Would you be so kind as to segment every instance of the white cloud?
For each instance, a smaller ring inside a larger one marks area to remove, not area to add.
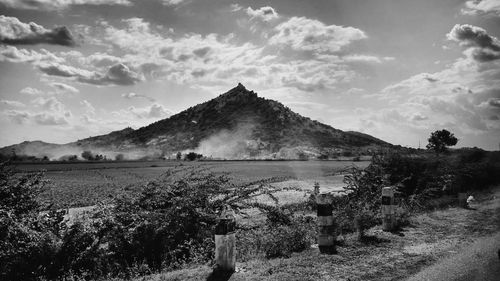
[[[66,109],[65,105],[54,97],[45,98],[43,97],[39,97],[32,101],[36,108],[42,111],[35,112],[32,110],[28,111],[10,110],[4,111],[3,114],[7,116],[11,120],[15,123],[20,124],[26,124],[45,125],[49,126],[66,125],[70,124],[68,120],[72,116],[71,112]]]
[[[34,96],[38,95],[42,95],[43,93],[44,92],[40,90],[35,88],[29,87],[24,87],[20,92],[20,93],[30,95],[34,95]]]
[[[17,48],[13,46],[0,45],[0,61],[5,61],[17,63],[25,63],[23,62],[32,63],[49,62],[58,63],[62,63],[66,60],[50,52],[45,49],[41,49],[38,51],[25,49],[21,48]]]
[[[133,123],[139,125],[147,125],[143,122],[152,122],[150,121],[166,118],[172,115],[174,113],[169,110],[162,105],[157,103],[152,104],[152,105],[140,108],[132,106],[128,108],[117,111],[112,112],[113,116],[122,120],[129,120]]]
[[[128,6],[133,4],[128,0],[0,0],[0,2],[10,7],[18,9],[27,9],[40,10],[38,9],[47,10],[53,10],[64,9],[69,7],[73,5],[123,5]]]
[[[65,27],[57,27],[51,30],[44,28],[44,27],[33,22],[28,23],[24,23],[18,20],[17,18],[0,15],[0,43],[12,45],[29,45],[42,43],[69,46],[75,45],[76,43],[70,31]]]
[[[82,105],[83,105],[84,111],[86,116],[94,116],[96,114],[96,110],[94,106],[89,102],[86,100],[84,100],[79,103]]]
[[[186,0],[159,0],[163,5],[168,6],[172,6],[177,5],[185,1]]]
[[[382,90],[378,97],[387,104],[388,108],[366,118],[366,120],[371,120],[374,126],[371,132],[387,130],[389,125],[416,135],[419,130],[426,129],[426,131],[446,128],[468,139],[476,139],[478,135],[488,139],[500,138],[499,109],[495,105],[500,96],[500,59],[478,59],[474,49],[497,49],[497,40],[488,35],[484,29],[466,25],[456,25],[447,36],[449,40],[455,41],[467,49],[464,53],[464,57],[458,59],[446,69],[433,73],[422,73],[388,86]],[[402,129],[399,124],[405,124],[406,128]],[[465,143],[461,145],[471,145]]]
[[[127,99],[131,99],[140,98],[145,99],[152,102],[155,102],[155,99],[150,97],[146,95],[137,94],[132,92],[130,93],[128,93],[122,94],[122,97]]]
[[[56,92],[59,93],[77,93],[80,91],[74,87],[71,86],[63,83],[55,82],[53,82],[49,85],[56,89]]]
[[[23,103],[18,101],[6,100],[2,99],[1,101],[0,99],[0,104],[1,104],[12,107],[23,107],[27,106]]]
[[[255,10],[250,7],[246,8],[246,13],[253,19],[259,19],[267,22],[273,20],[278,19],[279,17],[278,13],[273,8],[269,6],[265,6]]]
[[[275,27],[276,34],[269,39],[270,44],[278,45],[284,48],[288,46],[295,50],[308,51],[312,51],[320,53],[327,52],[338,52],[343,47],[348,45],[353,41],[368,38],[362,30],[352,27],[346,27],[334,25],[327,25],[317,20],[310,19],[303,17],[293,17]]]
[[[498,0],[476,0],[472,1],[469,1],[465,2],[465,8],[461,10],[463,14],[472,15],[492,14],[498,16],[500,16],[500,1]]]

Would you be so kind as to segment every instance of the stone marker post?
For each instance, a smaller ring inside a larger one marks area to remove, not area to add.
[[[221,271],[235,272],[236,264],[236,246],[235,231],[236,221],[235,216],[233,211],[230,207],[226,207],[222,212],[219,218],[218,218],[215,230],[215,258],[216,268]]]
[[[381,208],[383,221],[383,230],[386,231],[390,231],[394,230],[395,226],[395,217],[394,194],[394,188],[392,187],[383,187],[382,190],[382,204]]]
[[[332,211],[334,209],[332,208],[333,196],[330,194],[322,193],[316,196],[317,209],[318,231],[318,245],[320,253],[331,254],[337,253],[336,252],[335,244],[336,234]]]

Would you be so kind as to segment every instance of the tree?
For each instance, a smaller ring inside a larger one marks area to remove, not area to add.
[[[432,149],[438,154],[446,151],[448,146],[453,146],[457,144],[458,140],[454,135],[448,131],[444,129],[442,130],[438,130],[430,134],[432,135],[428,138],[428,143],[426,147],[428,149]]]
[[[179,151],[176,155],[176,159],[179,160],[181,160],[182,156],[182,153],[180,152]]]
[[[87,160],[91,161],[89,160],[94,160],[94,156],[91,151],[85,150],[87,151],[83,151],[81,155],[83,159]]]

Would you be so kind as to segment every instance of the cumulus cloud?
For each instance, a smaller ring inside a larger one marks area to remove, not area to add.
[[[47,111],[58,112],[64,112],[65,108],[65,107],[57,98],[53,97],[49,97],[47,98],[43,97],[39,97],[32,101],[32,103],[41,108]]]
[[[169,110],[162,105],[157,103],[155,103],[147,107],[139,108],[132,106],[125,110],[116,111],[112,113],[114,116],[126,119],[130,119],[130,115],[138,119],[159,119],[168,117],[172,115],[172,111]]]
[[[38,9],[47,10],[55,10],[64,9],[69,7],[73,5],[123,5],[128,6],[133,4],[128,0],[0,0],[0,2],[12,8],[21,9],[27,9],[40,10]]]
[[[29,87],[24,87],[20,92],[20,93],[28,95],[32,95],[34,96],[43,94],[43,91],[40,90],[35,88]]]
[[[475,0],[473,1],[469,1],[465,2],[465,8],[461,10],[463,14],[472,15],[477,15],[490,14],[498,16],[500,16],[500,1],[498,0]]]
[[[5,115],[13,122],[19,124],[26,124],[24,123],[39,125],[45,125],[49,126],[60,125],[65,125],[69,124],[68,118],[72,116],[71,112],[66,109],[65,105],[60,102],[57,98],[53,97],[38,97],[32,101],[33,106],[34,105],[38,112],[33,112],[33,110],[28,111],[26,110],[22,111],[16,110],[8,110],[2,113]]]
[[[29,45],[34,44],[41,44],[41,43],[58,45],[69,46],[74,46],[76,43],[70,31],[64,26],[55,28],[50,30],[45,28],[44,27],[33,22],[28,23],[24,23],[18,20],[17,18],[0,15],[0,42],[5,44],[14,45],[20,45],[25,44]]]
[[[121,63],[109,67],[106,73],[102,74],[95,72],[89,76],[85,76],[81,75],[76,79],[81,82],[86,83],[98,85],[107,85],[111,84],[120,85],[132,85],[143,80],[141,75],[133,71],[127,66]]]
[[[303,17],[293,17],[275,27],[276,34],[271,37],[269,41],[272,44],[284,47],[289,46],[293,49],[297,50],[321,52],[336,52],[353,41],[368,38],[362,30],[352,27],[346,27],[334,25],[326,25],[320,21]]]
[[[268,22],[269,21],[274,20],[279,18],[279,16],[277,12],[273,8],[269,6],[265,6],[255,10],[250,7],[246,8],[246,13],[253,19],[257,19]]]
[[[62,63],[65,61],[64,58],[59,57],[56,55],[44,49],[40,49],[39,51],[25,49],[12,46],[0,45],[0,61],[5,61],[17,63],[32,63],[47,62]]]
[[[103,22],[104,39],[127,55],[120,57],[121,62],[152,79],[164,79],[181,84],[190,84],[199,87],[230,87],[233,81],[240,81],[249,86],[264,85],[268,88],[280,88],[285,87],[309,91],[321,91],[334,88],[336,84],[350,82],[357,74],[346,64],[347,60],[368,62],[385,61],[393,58],[379,58],[367,55],[354,55],[344,60],[331,52],[343,50],[347,55],[348,45],[355,40],[367,38],[363,31],[352,27],[328,26],[319,21],[305,18],[291,18],[280,24],[255,20],[255,24],[266,24],[267,31],[273,39],[261,45],[248,42],[243,44],[232,34],[225,36],[214,34],[201,35],[193,33],[181,35],[170,30],[161,32],[140,17],[123,20],[124,28],[119,28]],[[288,40],[292,41],[292,47],[277,53],[276,48],[287,48]],[[284,29],[289,27],[293,30],[288,34]]]
[[[447,39],[454,41],[459,42],[460,45],[471,48],[471,54],[474,59],[480,62],[496,60],[500,58],[500,43],[498,39],[492,36],[488,35],[486,31],[482,28],[466,24],[461,25],[457,23],[447,35]]]
[[[130,93],[128,93],[122,94],[122,97],[127,99],[131,99],[140,98],[145,99],[152,102],[155,102],[155,99],[150,97],[146,95],[137,94],[132,92]]]

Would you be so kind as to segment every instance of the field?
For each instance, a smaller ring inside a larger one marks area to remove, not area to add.
[[[129,161],[131,162],[87,162],[18,164],[16,168],[21,172],[44,171],[45,176],[49,181],[47,188],[41,195],[41,199],[44,203],[51,204],[59,208],[78,207],[93,205],[100,201],[115,197],[120,194],[137,192],[144,184],[160,176],[169,169],[181,166],[198,166],[206,168],[216,173],[226,173],[237,182],[248,182],[268,178],[277,178],[277,185],[297,187],[304,189],[312,189],[315,182],[319,183],[323,191],[332,191],[340,189],[343,177],[341,173],[344,168],[353,165],[360,167],[365,167],[370,163],[366,161],[355,162],[349,161],[211,161],[189,162],[163,161],[149,162]],[[294,194],[280,194],[288,201],[293,200]]]

